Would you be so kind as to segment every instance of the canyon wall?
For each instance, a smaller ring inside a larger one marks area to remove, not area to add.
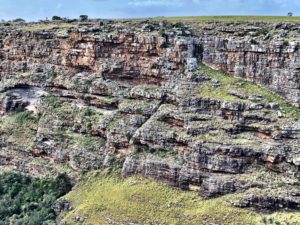
[[[200,38],[203,48],[203,62],[214,68],[231,74],[238,77],[252,81],[260,85],[262,85],[279,94],[298,106],[300,102],[299,75],[300,71],[299,58],[299,38],[300,32],[298,24],[286,23],[226,23],[218,22],[220,23],[206,24],[195,28],[195,31]]]
[[[104,168],[113,165],[121,165],[124,176],[139,174],[165,181],[175,186],[199,192],[206,196],[215,196],[238,192],[245,194],[235,205],[242,207],[252,206],[265,209],[300,208],[299,180],[300,152],[300,134],[299,109],[288,104],[278,96],[267,90],[250,83],[223,75],[205,66],[201,62],[211,67],[260,84],[280,94],[294,104],[298,104],[297,55],[298,50],[293,41],[279,46],[277,36],[283,25],[253,24],[191,24],[187,26],[162,22],[143,22],[116,21],[104,23],[74,23],[68,29],[59,25],[50,29],[35,25],[15,27],[1,27],[0,32],[0,149],[0,166],[37,175],[44,174],[49,175],[68,170],[70,174]],[[272,37],[266,37],[271,29],[275,29]],[[295,24],[287,30],[296,32]]]

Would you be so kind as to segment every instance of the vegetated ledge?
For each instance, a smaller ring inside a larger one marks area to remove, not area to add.
[[[203,64],[199,66],[202,73],[207,75],[211,78],[206,84],[202,86],[200,91],[199,96],[204,97],[215,99],[223,100],[231,102],[242,102],[250,104],[254,101],[260,101],[264,104],[268,104],[273,103],[277,104],[278,108],[283,114],[281,115],[288,118],[292,118],[297,120],[300,119],[300,109],[296,106],[291,103],[285,98],[261,85],[258,85],[250,81],[241,78],[235,77],[224,72],[219,71],[212,68],[207,65]]]

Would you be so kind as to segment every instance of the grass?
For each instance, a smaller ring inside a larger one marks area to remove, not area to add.
[[[100,147],[104,146],[105,143],[103,139],[98,137],[95,137],[87,135],[80,134],[74,133],[70,131],[66,132],[67,136],[71,141],[71,143],[75,145],[75,146],[88,148],[89,147],[96,147],[94,146]]]
[[[65,197],[72,205],[75,209],[65,214],[65,220],[61,223],[74,224],[73,218],[77,215],[87,217],[84,224],[108,224],[109,220],[119,223],[155,224],[199,224],[199,221],[210,223],[229,224],[256,224],[257,218],[256,213],[245,210],[242,210],[226,206],[221,198],[212,200],[206,200],[200,199],[196,193],[179,191],[168,186],[151,180],[147,180],[139,177],[134,177],[123,179],[120,176],[107,174],[106,175],[94,173],[88,176],[81,185],[76,188]],[[208,216],[207,220],[204,218]]]
[[[49,107],[53,108],[57,108],[61,107],[63,102],[62,101],[59,97],[53,96],[46,96],[44,99],[44,103]]]
[[[36,117],[32,115],[32,113],[28,111],[23,111],[25,112],[18,112],[14,114],[13,115],[15,123],[18,127],[20,127],[27,123],[37,123],[39,118],[39,116]]]
[[[37,128],[39,119],[40,119],[40,115],[34,115],[29,112],[25,111],[26,112],[22,112],[12,113],[5,117],[0,118],[0,134],[7,139],[5,140],[12,143],[13,143],[18,146],[26,147],[30,147],[33,145],[35,138]]]
[[[143,20],[148,19],[154,21],[163,21],[165,20],[171,22],[300,22],[300,17],[276,16],[189,16],[185,17],[164,17],[146,18],[140,19],[142,18],[134,19],[135,20]]]
[[[65,214],[61,224],[76,224],[73,219],[78,216],[85,218],[83,224],[93,224],[102,225],[111,223],[116,224],[128,224],[130,223],[148,225],[146,224],[159,224],[178,225],[187,224],[191,225],[208,224],[236,225],[240,224],[247,225],[263,224],[263,218],[267,218],[285,224],[284,221],[288,221],[295,225],[300,218],[300,213],[278,213],[270,215],[261,215],[255,212],[245,209],[234,208],[229,204],[229,200],[234,197],[230,195],[218,198],[210,199],[202,199],[197,193],[181,191],[159,182],[139,177],[121,178],[118,173],[110,173],[106,172],[97,172],[91,173],[84,178],[79,185],[63,198],[71,202],[73,209]]]
[[[201,72],[212,79],[204,84],[201,88],[199,92],[199,96],[232,102],[240,102],[251,103],[251,101],[247,99],[242,99],[233,95],[229,93],[233,91],[250,96],[257,95],[262,96],[265,98],[260,102],[265,104],[272,103],[277,103],[286,116],[293,118],[300,119],[300,109],[288,102],[281,96],[265,88],[255,84],[253,82],[247,81],[234,77],[222,72],[212,69],[205,65],[201,65]],[[220,85],[219,87],[215,87],[212,82],[212,80],[218,81]]]
[[[67,28],[77,27],[73,24],[65,23],[54,24],[53,23],[49,24],[38,24],[22,26],[19,28],[24,31],[35,31],[50,30],[56,28],[60,30],[69,29]]]

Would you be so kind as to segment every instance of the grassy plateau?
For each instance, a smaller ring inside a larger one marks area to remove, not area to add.
[[[162,21],[164,20],[172,22],[300,22],[300,17],[296,16],[295,17],[281,16],[190,16],[186,17],[163,17],[145,18],[141,19],[139,18],[134,20],[143,20],[147,19],[155,21]]]

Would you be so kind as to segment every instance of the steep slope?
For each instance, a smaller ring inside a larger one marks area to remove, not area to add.
[[[298,49],[292,41],[280,46],[280,51],[271,43],[280,38],[275,35],[270,39],[263,40],[269,45],[266,51],[260,51],[260,31],[269,32],[271,27],[276,27],[274,33],[280,33],[281,25],[256,24],[257,35],[252,34],[253,24],[232,24],[238,27],[221,24],[207,24],[200,28],[193,23],[190,28],[178,23],[174,24],[163,22],[98,21],[89,23],[54,24],[36,24],[17,27],[0,27],[0,92],[0,166],[35,175],[51,176],[66,171],[72,178],[78,178],[81,172],[91,171],[121,165],[123,176],[140,175],[157,179],[186,190],[192,190],[209,197],[242,192],[234,205],[240,207],[253,207],[260,210],[298,210],[300,206],[299,177],[300,156],[299,152],[300,110],[290,103],[298,103],[297,57]],[[245,77],[266,87],[260,87],[252,83],[226,75],[211,69],[204,64],[232,73],[238,77]],[[247,45],[249,35],[257,37],[256,44]],[[288,24],[287,29],[292,32],[296,25]]]
[[[146,179],[139,177],[132,177],[123,179],[115,172],[111,173],[98,173],[90,174],[82,180],[76,188],[62,199],[56,204],[57,209],[63,209],[67,210],[60,213],[59,220],[59,224],[166,224],[187,224],[191,225],[198,224],[246,225],[267,224],[298,224],[300,213],[276,213],[265,215],[260,214],[247,209],[241,209],[233,207],[230,203],[234,201],[237,197],[236,195],[228,195],[221,197],[209,199],[205,199],[192,192],[185,192],[171,188],[165,184]]]
[[[234,76],[249,80],[264,86],[273,91],[280,94],[299,107],[300,92],[299,91],[299,29],[297,24],[289,23],[240,23],[224,23],[220,22],[207,25],[207,24],[196,26],[195,30],[200,39],[203,44],[203,61],[214,68],[234,75]]]

